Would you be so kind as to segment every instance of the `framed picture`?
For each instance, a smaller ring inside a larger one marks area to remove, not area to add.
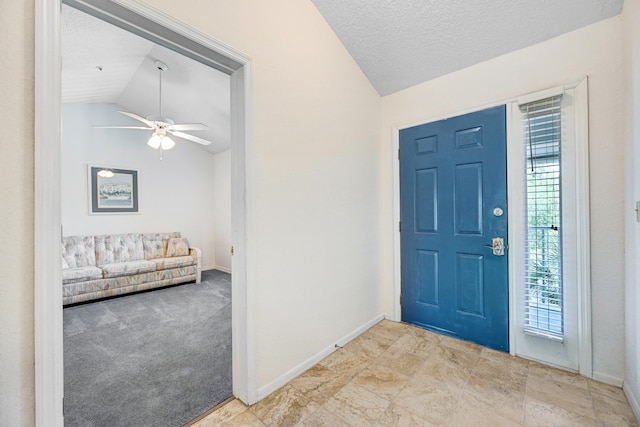
[[[89,178],[90,214],[105,213],[111,214],[116,213],[139,213],[138,202],[138,180],[137,171],[124,169],[105,167],[101,166],[89,165]]]

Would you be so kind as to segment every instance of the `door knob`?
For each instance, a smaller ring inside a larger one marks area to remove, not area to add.
[[[491,246],[487,245],[484,245],[484,247],[492,249],[494,255],[499,256],[504,256],[505,245],[504,244],[504,239],[502,238],[497,237],[492,239],[492,244]]]

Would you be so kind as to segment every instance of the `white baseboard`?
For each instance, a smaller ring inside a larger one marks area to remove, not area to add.
[[[597,381],[618,387],[622,387],[623,385],[623,379],[621,378],[595,371],[593,372],[593,376],[592,378]]]
[[[333,352],[337,350],[337,346],[342,347],[360,335],[385,318],[385,315],[380,314],[355,330],[319,352],[298,365],[292,369],[263,386],[258,389],[257,401],[259,401],[286,384],[315,365],[321,360]]]
[[[631,388],[625,382],[623,389],[633,411],[639,423],[640,423],[640,402],[639,398],[640,396],[636,396]]]
[[[230,274],[232,273],[231,269],[224,267],[215,265],[212,265],[208,266],[202,266],[202,271],[211,270],[219,270]]]

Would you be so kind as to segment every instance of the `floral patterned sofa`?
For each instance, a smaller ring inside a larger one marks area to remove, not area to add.
[[[144,290],[194,281],[199,284],[201,280],[201,251],[197,248],[190,247],[187,239],[177,232],[141,234],[136,233],[88,236],[73,236],[63,237],[62,246],[62,267],[63,305],[72,304]]]

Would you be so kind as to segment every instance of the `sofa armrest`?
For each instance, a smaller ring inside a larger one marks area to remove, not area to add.
[[[201,274],[202,270],[201,263],[201,251],[199,248],[191,247],[189,249],[189,253],[191,256],[195,256],[197,261],[197,271],[196,284],[202,283],[201,282]]]

